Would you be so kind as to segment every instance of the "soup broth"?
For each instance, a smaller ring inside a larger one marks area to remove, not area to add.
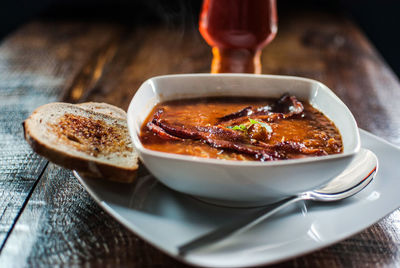
[[[140,139],[145,148],[163,152],[217,159],[255,161],[269,161],[318,156],[341,153],[343,149],[341,136],[335,125],[323,114],[305,101],[300,102],[296,97],[285,94],[280,99],[262,98],[232,97],[201,98],[169,101],[157,104],[142,125]]]

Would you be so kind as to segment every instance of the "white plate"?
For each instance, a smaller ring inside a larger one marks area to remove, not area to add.
[[[351,198],[335,203],[300,203],[283,211],[249,231],[225,240],[206,250],[194,252],[182,258],[177,255],[177,246],[213,229],[217,226],[228,222],[234,218],[251,211],[251,209],[236,209],[212,206],[173,191],[163,186],[143,169],[139,173],[139,178],[134,185],[130,185],[86,179],[74,173],[93,198],[111,215],[143,239],[173,257],[190,264],[212,267],[244,267],[278,262],[322,248],[344,239],[368,227],[400,206],[400,194],[398,196],[400,167],[398,160],[400,156],[400,149],[365,131],[361,131],[362,147],[369,149],[375,153],[379,160],[379,172],[371,184],[361,192]]]

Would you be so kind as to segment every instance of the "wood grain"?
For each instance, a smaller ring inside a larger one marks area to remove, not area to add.
[[[121,107],[126,110],[130,101],[138,87],[147,79],[154,76],[160,75],[182,73],[202,73],[209,71],[209,63],[211,60],[211,54],[208,47],[202,39],[196,29],[188,29],[164,27],[163,26],[155,27],[149,26],[134,30],[125,34],[125,36],[118,45],[118,49],[110,63],[104,69],[103,74],[99,80],[93,87],[89,88],[85,94],[85,98],[95,101],[110,103]]]
[[[61,98],[74,102],[85,100],[104,101],[126,108],[137,87],[146,79],[155,75],[175,73],[208,72],[211,58],[210,50],[194,28],[174,28],[156,25],[128,28],[118,25],[60,22],[51,26],[41,23],[30,24],[9,38],[0,48],[0,58],[7,56],[7,66],[0,65],[0,76],[6,73],[0,81],[11,75],[8,83],[16,86],[0,87],[0,92],[9,99],[1,102],[0,110],[13,100],[15,118],[20,121],[38,104]],[[165,255],[135,236],[100,209],[68,171],[51,164],[45,170],[11,231],[12,223],[27,195],[45,165],[24,144],[21,155],[14,165],[6,164],[6,174],[0,186],[3,193],[14,189],[13,198],[0,197],[0,207],[10,220],[4,224],[2,215],[2,232],[10,233],[0,256],[0,265],[30,266],[37,267],[86,265],[90,266],[187,267]],[[400,145],[400,118],[396,114],[396,107],[399,103],[400,86],[398,80],[358,28],[349,20],[341,16],[324,13],[298,13],[281,16],[277,38],[263,51],[263,73],[297,75],[316,79],[325,83],[339,95],[353,112],[360,126]],[[399,248],[400,240],[399,209],[370,228],[340,243],[308,255],[274,265],[278,267],[368,267],[400,265]],[[22,142],[22,137],[17,135],[21,130],[4,116],[0,119],[0,124],[15,127],[11,144],[6,144],[0,149],[1,159],[14,158],[17,154],[13,147]],[[14,185],[19,173],[30,178],[24,189]],[[8,212],[7,206],[19,193],[20,197],[12,212]],[[24,63],[17,68],[12,64],[22,58]],[[25,165],[28,154],[32,157],[32,164]],[[25,43],[29,52],[17,48]],[[25,86],[18,84],[25,80],[31,83]],[[36,96],[34,103],[26,104]],[[29,47],[30,42],[36,50]]]
[[[23,138],[22,123],[35,108],[43,104],[57,100],[63,91],[67,91],[72,82],[93,54],[115,34],[111,27],[104,25],[101,30],[93,25],[83,25],[71,23],[55,23],[50,25],[45,23],[33,22],[20,30],[1,44],[0,49],[0,182],[0,248],[4,242],[35,182],[43,171],[46,161],[33,153]]]

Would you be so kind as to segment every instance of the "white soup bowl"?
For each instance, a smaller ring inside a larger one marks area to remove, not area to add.
[[[133,142],[142,162],[157,179],[167,186],[177,191],[217,203],[235,206],[250,206],[270,203],[294,194],[322,186],[339,174],[346,168],[360,148],[360,141],[359,132],[354,117],[342,101],[325,85],[317,81],[299,77],[268,75],[227,74],[184,74],[153,77],[142,84],[131,101],[128,111],[128,126]],[[332,155],[266,162],[211,159],[155,151],[144,148],[139,138],[141,126],[156,104],[169,100],[216,96],[228,96],[267,97],[279,98],[284,93],[288,93],[308,102],[323,113],[334,123],[341,133],[343,144],[343,153]]]

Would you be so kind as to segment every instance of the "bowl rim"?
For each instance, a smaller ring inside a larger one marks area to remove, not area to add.
[[[127,123],[129,132],[135,148],[139,153],[139,158],[143,154],[149,155],[157,158],[161,158],[186,162],[195,162],[213,165],[242,166],[257,167],[276,166],[289,165],[287,166],[318,162],[323,161],[328,161],[334,159],[349,157],[356,154],[360,150],[361,146],[359,130],[355,118],[347,106],[343,102],[331,89],[321,82],[313,79],[287,75],[246,74],[225,73],[223,74],[196,73],[188,73],[186,74],[175,74],[155,76],[148,79],[142,83],[132,98],[128,108],[127,117]],[[258,78],[268,78],[303,81],[319,85],[327,91],[329,95],[341,105],[347,113],[351,122],[355,127],[355,133],[354,133],[356,144],[353,149],[345,153],[334,154],[325,156],[317,156],[298,159],[290,159],[271,161],[246,161],[206,158],[195,156],[177,154],[157,151],[148,149],[144,147],[139,138],[139,133],[135,132],[134,122],[134,118],[132,118],[133,110],[133,102],[137,94],[144,84],[148,83],[152,83],[152,80],[173,78],[180,78],[183,77],[235,77]]]

